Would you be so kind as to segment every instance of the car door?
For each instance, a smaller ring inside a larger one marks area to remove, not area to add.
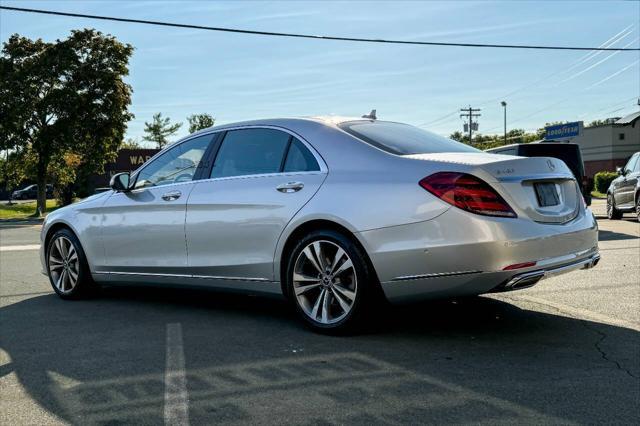
[[[187,200],[192,189],[203,168],[208,168],[208,164],[202,161],[213,135],[209,134],[193,138],[171,147],[149,162],[132,177],[132,189],[127,192],[116,192],[111,195],[102,207],[101,232],[105,256],[104,270],[116,274],[152,275],[184,275],[187,265],[187,258],[184,227]]]
[[[617,208],[618,207],[624,208],[633,205],[634,199],[634,193],[638,177],[636,172],[635,174],[635,167],[640,154],[636,153],[629,160],[622,170],[622,179],[617,184],[614,190],[614,195]]]
[[[272,281],[274,253],[278,239],[289,221],[317,191],[326,177],[327,169],[320,156],[305,142],[286,131],[272,128],[246,128],[227,131],[221,139],[214,159],[210,178],[196,183],[188,202],[186,226],[189,266],[194,275],[223,280]]]

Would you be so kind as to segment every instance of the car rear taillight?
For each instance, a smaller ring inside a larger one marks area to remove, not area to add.
[[[504,199],[488,184],[475,176],[463,173],[453,172],[438,172],[422,179],[418,184],[423,188],[444,201],[461,209],[474,213],[484,215],[516,218],[517,215]]]

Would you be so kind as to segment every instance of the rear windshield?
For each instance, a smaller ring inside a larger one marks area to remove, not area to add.
[[[366,121],[353,121],[340,124],[339,127],[350,134],[370,144],[387,152],[398,155],[450,152],[481,152],[469,146],[410,125],[392,122]]]
[[[574,144],[558,144],[537,143],[533,144],[520,145],[519,155],[529,157],[551,157],[560,159],[565,162],[572,171],[574,175],[577,179],[581,179],[584,174],[584,167],[579,146]]]

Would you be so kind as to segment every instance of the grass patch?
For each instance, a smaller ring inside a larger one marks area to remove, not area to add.
[[[607,199],[606,198],[606,194],[601,193],[595,190],[594,189],[591,193],[592,197],[597,198]]]
[[[34,215],[36,208],[36,201],[16,203],[12,205],[7,205],[7,202],[3,201],[0,205],[0,219],[23,219]],[[57,200],[51,199],[46,201],[47,212],[50,212],[60,207],[58,204]]]

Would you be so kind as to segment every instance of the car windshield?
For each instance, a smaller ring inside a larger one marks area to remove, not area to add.
[[[341,129],[363,141],[392,154],[402,155],[448,152],[482,152],[474,148],[464,144],[410,125],[399,123],[362,120],[358,121],[345,122],[339,125]]]

